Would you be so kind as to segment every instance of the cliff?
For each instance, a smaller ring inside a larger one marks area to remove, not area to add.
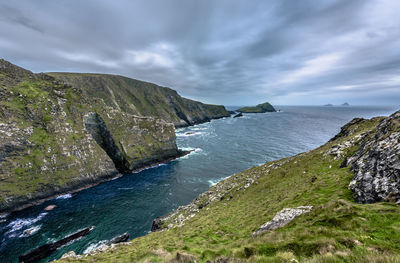
[[[214,119],[231,116],[223,105],[210,105],[184,98],[179,95],[176,91],[169,88],[161,87],[155,84],[115,75],[97,74],[65,73],[48,73],[48,74],[73,86],[82,90],[83,93],[89,97],[102,98],[106,105],[134,115],[157,117],[169,122],[173,122],[176,127],[181,127],[206,122]]]
[[[264,102],[266,103],[259,104],[255,106],[251,107],[243,107],[237,110],[238,112],[245,113],[259,113],[272,112],[276,112],[275,108],[269,103],[268,102]]]
[[[151,117],[140,117],[106,105],[102,100],[87,96],[79,89],[63,83],[46,74],[36,74],[16,66],[4,60],[0,60],[0,211],[11,209],[52,196],[92,185],[110,179],[118,174],[134,170],[178,156],[183,154],[177,149],[173,124]]]
[[[61,260],[62,262],[212,262],[400,262],[400,234],[399,230],[400,212],[398,193],[400,182],[399,170],[400,142],[400,111],[388,117],[381,117],[370,119],[355,119],[343,127],[338,135],[324,145],[308,152],[255,167],[232,176],[220,182],[199,196],[188,205],[180,207],[169,214],[154,220],[151,234],[133,240],[120,246],[111,247],[104,252],[85,257],[73,255]]]

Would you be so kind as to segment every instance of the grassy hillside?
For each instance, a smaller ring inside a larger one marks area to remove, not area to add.
[[[273,112],[277,111],[275,109],[270,103],[266,102],[262,104],[258,104],[257,106],[249,107],[243,107],[237,110],[238,112],[247,113],[262,113],[269,112]]]
[[[352,193],[349,189],[349,184],[353,177],[353,172],[346,167],[342,168],[343,159],[352,156],[359,148],[360,138],[371,138],[375,135],[378,124],[383,118],[376,118],[369,120],[358,120],[346,125],[336,137],[324,145],[314,150],[288,158],[255,167],[222,181],[198,197],[189,205],[178,209],[164,218],[161,223],[163,230],[133,240],[128,244],[117,246],[99,254],[81,258],[67,258],[59,262],[195,262],[263,262],[400,262],[400,207],[394,203],[382,202],[371,204],[359,204],[354,201]],[[291,208],[300,206],[313,206],[312,211],[296,218],[286,226],[253,238],[251,234],[283,208]],[[338,149],[338,145],[341,150],[341,155],[334,155],[332,149]],[[389,133],[400,132],[400,127],[391,125],[398,130]],[[391,123],[399,123],[397,118]]]
[[[217,118],[225,117],[229,115],[224,106],[214,105],[208,105],[181,97],[176,91],[169,88],[161,87],[155,84],[115,75],[97,74],[65,73],[47,73],[73,86],[81,89],[85,94],[89,96],[103,99],[107,105],[135,115],[159,117],[164,120],[172,122],[178,127],[190,125],[207,121]]]

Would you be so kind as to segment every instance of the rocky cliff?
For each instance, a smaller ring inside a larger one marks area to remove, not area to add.
[[[372,203],[382,201],[393,201],[400,205],[400,110],[387,118],[382,119],[377,127],[373,130],[367,133],[362,134],[351,141],[347,141],[347,146],[343,144],[339,144],[337,149],[344,148],[351,148],[354,153],[344,159],[342,167],[350,166],[354,174],[353,180],[349,183],[349,188],[353,191],[353,195],[356,201],[362,203]],[[338,138],[351,134],[355,126],[363,125],[367,120],[358,118],[354,120],[342,128],[341,132],[335,137]]]
[[[174,123],[175,127],[181,127],[209,121],[214,119],[231,116],[223,105],[210,105],[187,99],[182,97],[174,90],[151,83],[116,75],[96,74],[66,73],[48,73],[48,74],[73,86],[82,90],[85,95],[103,99],[106,105],[123,111],[132,114],[143,116],[153,116]]]
[[[86,187],[114,177],[119,173],[127,172],[175,157],[183,154],[177,149],[173,124],[151,117],[140,117],[105,104],[103,100],[89,97],[78,88],[67,85],[46,74],[36,74],[16,66],[4,60],[0,60],[0,211],[12,209],[25,204],[82,187]]]

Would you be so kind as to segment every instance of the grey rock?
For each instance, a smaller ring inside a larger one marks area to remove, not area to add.
[[[381,201],[385,201],[400,202],[400,110],[389,117],[382,120],[378,126],[375,135],[371,138],[365,138],[360,144],[358,151],[351,157],[347,161],[347,165],[351,165],[351,170],[355,172],[353,178],[348,187],[353,191],[353,195],[356,201],[360,203],[371,203]]]
[[[257,231],[253,232],[251,236],[254,237],[268,231],[271,231],[284,226],[291,222],[293,219],[305,213],[307,213],[311,211],[313,207],[311,206],[300,206],[296,208],[285,208],[283,209],[275,215],[273,219],[260,226],[260,227]]]

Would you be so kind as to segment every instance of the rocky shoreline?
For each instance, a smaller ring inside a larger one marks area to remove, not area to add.
[[[56,198],[62,195],[73,194],[109,181],[114,180],[125,175],[120,173],[116,173],[105,179],[100,180],[97,182],[90,184],[86,184],[77,188],[73,186],[73,189],[69,189],[56,193],[44,198],[40,198],[36,200],[31,201],[22,205],[19,205],[12,208],[8,209],[1,210],[0,215],[6,215],[13,212],[20,211],[29,207],[41,204],[45,202]],[[182,157],[193,152],[192,151],[181,151],[178,155],[171,157],[165,159],[161,161],[153,162],[152,163],[136,169],[129,172],[130,173],[138,173],[144,170],[163,164],[167,163]]]

